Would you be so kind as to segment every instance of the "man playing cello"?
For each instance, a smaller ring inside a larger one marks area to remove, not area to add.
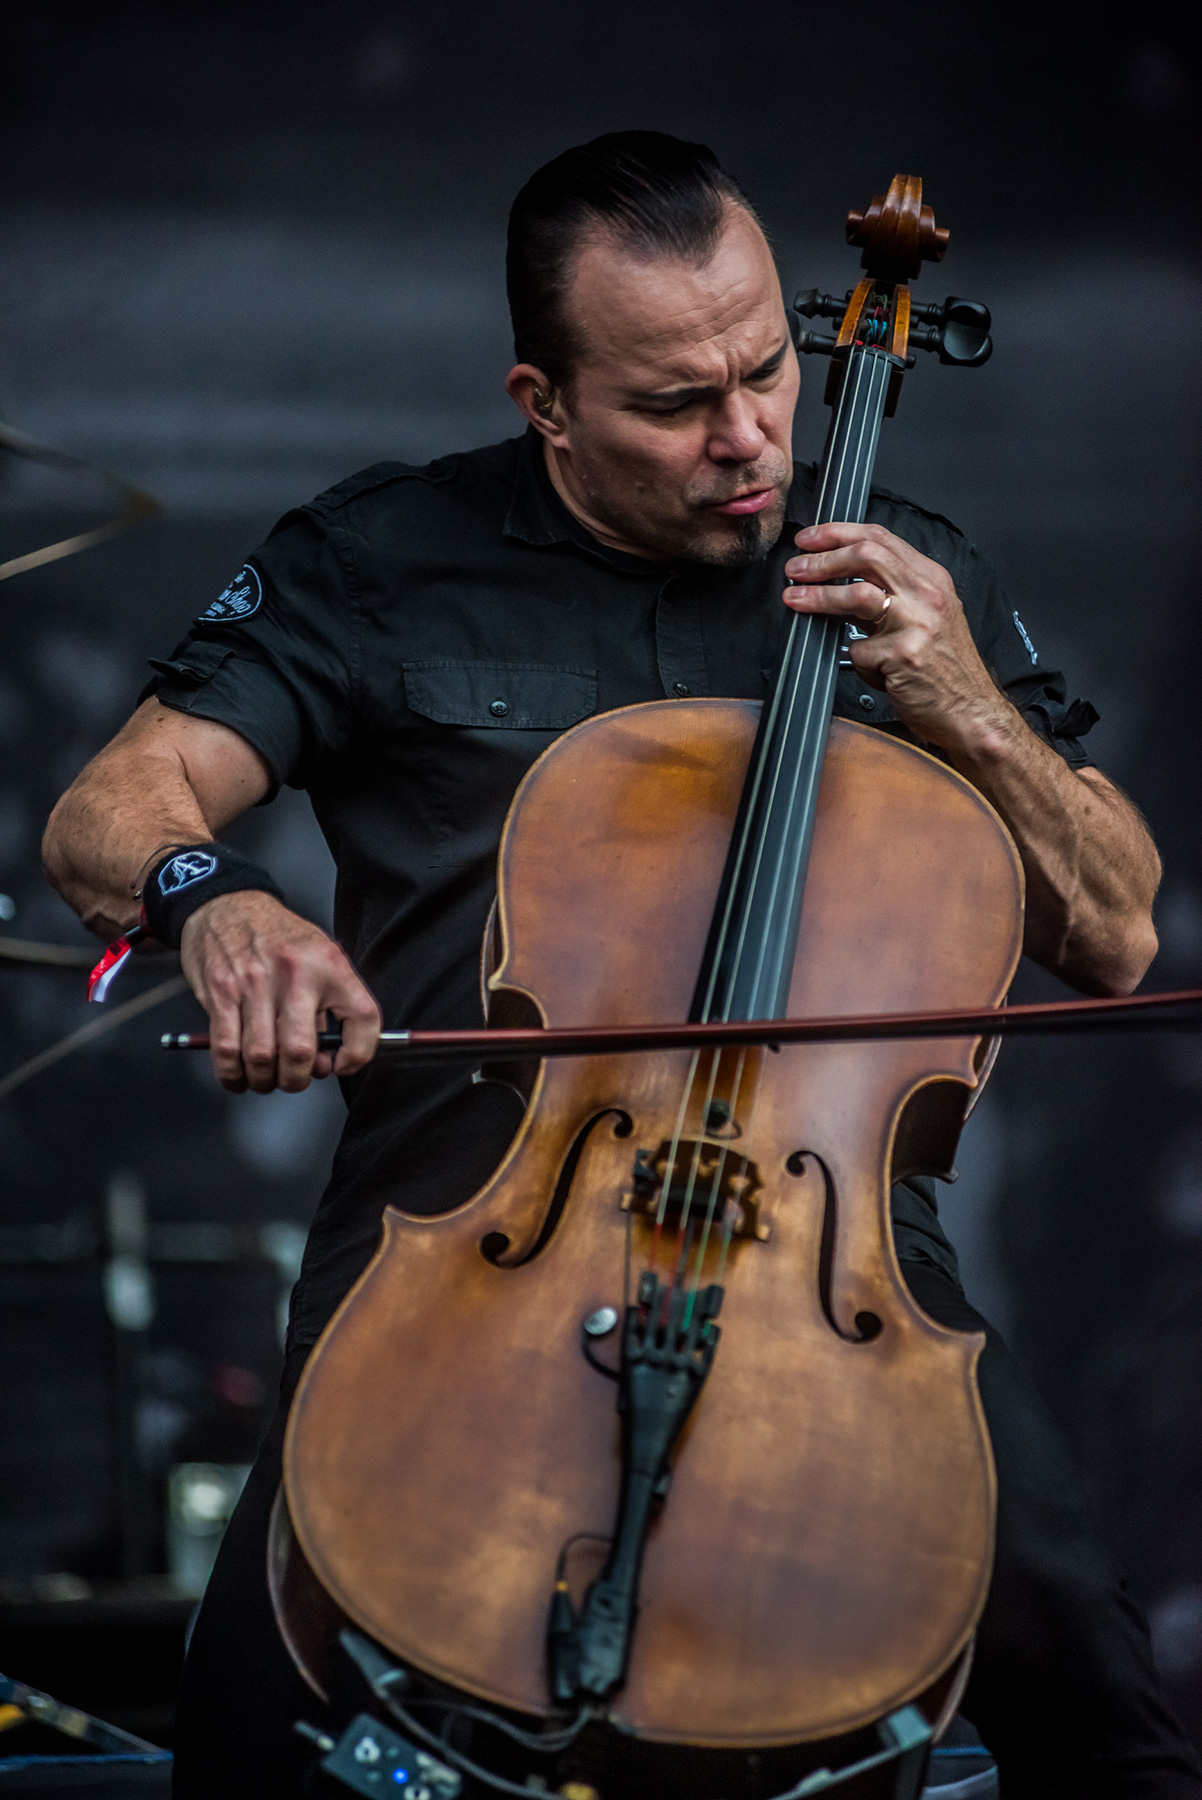
[[[180,1699],[176,1785],[180,1797],[294,1794],[301,1756],[290,1725],[314,1707],[277,1634],[265,1585],[265,1542],[288,1403],[310,1348],[375,1249],[384,1204],[433,1213],[468,1199],[500,1160],[521,1116],[513,1094],[453,1069],[403,1072],[371,1060],[382,1019],[392,1026],[463,1027],[479,1023],[478,960],[501,828],[517,783],[554,737],[597,711],[679,696],[765,697],[787,608],[838,615],[859,628],[839,677],[835,712],[932,749],[987,797],[1010,829],[1027,875],[1026,951],[1084,993],[1128,994],[1152,961],[1158,857],[1140,818],[1078,742],[1095,715],[1041,665],[991,570],[952,525],[893,495],[874,493],[866,524],[812,526],[814,471],[793,466],[790,444],[799,377],[772,255],[752,207],[707,150],[656,133],[619,133],[563,154],[530,179],[510,215],[508,278],[517,360],[506,386],[527,423],[523,437],[425,465],[378,464],[287,515],[165,662],[136,714],[58,803],[44,842],[49,877],[92,929],[111,937],[135,923],[143,897],[152,934],[174,946],[209,1018],[215,1073],[230,1091],[296,1091],[337,1072],[349,1116],[293,1300],[282,1405],[226,1537],[192,1640]],[[1202,1794],[1202,1770],[1161,1694],[1143,1626],[1096,1537],[1065,1445],[1007,1348],[966,1301],[928,1181],[894,1187],[893,1237],[910,1292],[943,1325],[988,1333],[978,1375],[999,1477],[995,1576],[962,1709],[998,1759],[1004,1795],[1152,1797]],[[222,829],[285,782],[306,789],[338,865],[336,941],[295,915],[267,873],[218,841]],[[321,1013],[343,1024],[336,1059],[316,1045]]]

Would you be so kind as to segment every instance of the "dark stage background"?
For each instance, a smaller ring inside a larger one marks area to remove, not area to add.
[[[53,798],[129,712],[150,655],[164,654],[286,507],[383,456],[416,460],[514,433],[502,264],[506,207],[524,176],[558,149],[604,130],[646,124],[709,141],[765,212],[787,284],[843,289],[854,277],[840,222],[901,168],[920,172],[953,248],[919,297],[966,292],[994,309],[996,356],[983,372],[918,368],[881,452],[880,480],[956,520],[999,565],[1038,647],[1103,714],[1090,747],[1151,818],[1167,862],[1151,988],[1202,981],[1202,870],[1194,795],[1202,748],[1198,698],[1197,273],[1186,197],[1196,193],[1197,75],[1171,9],[1023,8],[922,3],[899,9],[596,0],[418,5],[59,4],[8,7],[0,33],[0,418],[146,484],[166,511],[135,536],[4,583],[0,710],[0,934],[80,945],[86,936],[39,877],[37,839]],[[185,998],[34,1079],[0,1106],[0,1577],[12,1603],[102,1591],[104,1582],[163,1569],[162,1486],[172,1463],[248,1459],[277,1374],[277,1302],[324,1178],[341,1104],[329,1086],[295,1098],[224,1097],[201,1065],[160,1056],[157,1031],[196,1017]],[[1168,1038],[1009,1046],[962,1146],[962,1179],[945,1201],[972,1295],[1009,1333],[1078,1448],[1112,1539],[1151,1615],[1158,1658],[1198,1732],[1202,1720],[1202,1047]],[[85,1019],[80,975],[0,966],[2,1073]],[[0,462],[0,513],[10,556],[100,516],[101,489],[40,475],[9,457]],[[289,794],[240,829],[302,907],[326,917],[332,866],[300,796]],[[103,1267],[140,1205],[148,1221],[154,1317],[119,1334],[105,1310]],[[805,366],[797,448],[808,459],[822,446],[821,368]],[[162,968],[129,977],[127,995],[163,976]],[[1028,970],[1024,997],[1056,990]]]

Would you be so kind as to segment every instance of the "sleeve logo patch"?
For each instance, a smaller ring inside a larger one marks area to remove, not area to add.
[[[254,566],[246,564],[221,594],[198,618],[197,623],[220,623],[239,622],[248,618],[260,608],[263,596],[260,578]]]
[[[215,856],[206,852],[192,851],[179,854],[171,859],[162,869],[158,878],[159,891],[165,896],[173,894],[210,876],[217,870],[218,862]]]
[[[1016,609],[1012,615],[1014,625],[1030,657],[1032,665],[1038,665],[1038,656],[1032,641]]]

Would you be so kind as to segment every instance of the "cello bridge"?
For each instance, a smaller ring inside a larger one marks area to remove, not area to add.
[[[771,1228],[761,1220],[759,1194],[764,1184],[755,1163],[726,1144],[702,1140],[680,1140],[675,1147],[666,1139],[656,1150],[636,1149],[631,1188],[622,1198],[621,1209],[656,1221],[662,1205],[665,1225],[679,1227],[687,1211],[690,1219],[699,1222],[712,1214],[716,1227],[734,1237],[766,1241]]]

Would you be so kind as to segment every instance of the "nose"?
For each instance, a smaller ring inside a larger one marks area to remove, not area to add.
[[[710,459],[717,463],[751,463],[762,455],[769,441],[758,420],[754,397],[743,391],[736,391],[722,397],[710,433],[707,450]]]

